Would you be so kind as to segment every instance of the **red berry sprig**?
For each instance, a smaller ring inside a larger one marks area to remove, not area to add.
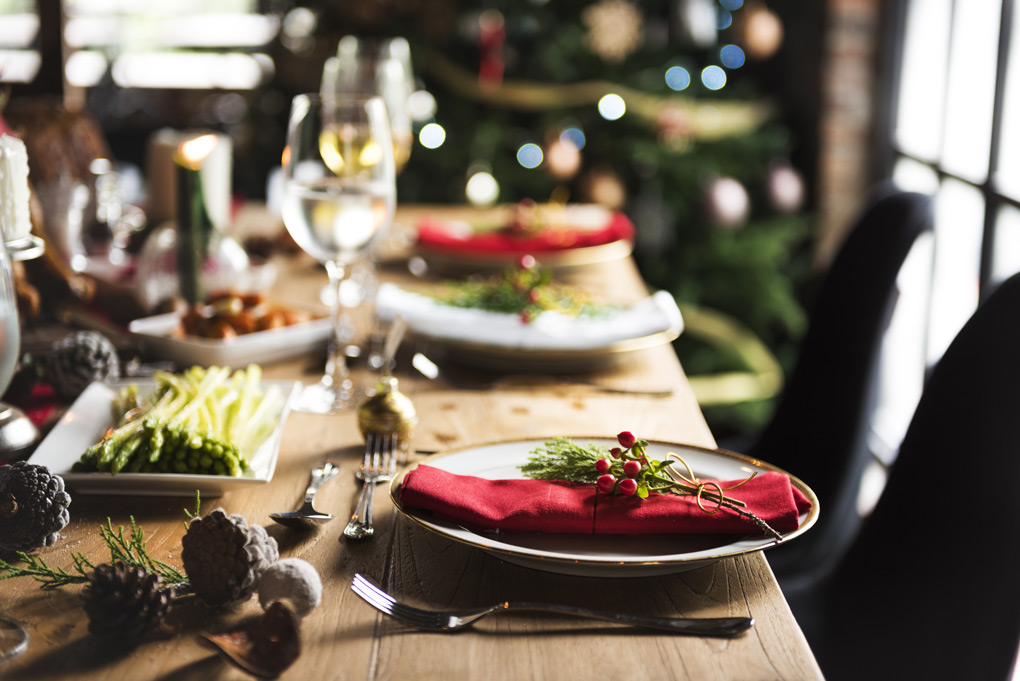
[[[604,493],[647,498],[650,493],[665,491],[675,486],[676,481],[663,471],[671,462],[648,459],[645,452],[649,442],[639,439],[630,431],[624,431],[618,434],[617,439],[621,447],[613,447],[610,451],[610,458],[603,458],[595,461],[595,467],[600,476],[597,480],[597,489]]]

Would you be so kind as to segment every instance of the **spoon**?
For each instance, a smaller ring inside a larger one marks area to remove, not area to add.
[[[321,513],[314,509],[313,502],[316,494],[323,485],[336,476],[339,471],[339,467],[327,461],[319,467],[311,470],[311,482],[305,493],[303,504],[298,510],[290,512],[271,513],[270,518],[280,524],[290,527],[305,527],[333,519],[334,515]]]

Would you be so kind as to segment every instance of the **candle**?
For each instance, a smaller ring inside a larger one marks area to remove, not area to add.
[[[150,224],[160,224],[176,217],[177,197],[176,181],[178,174],[174,158],[181,143],[206,135],[213,135],[216,139],[215,147],[202,163],[201,172],[203,193],[208,215],[218,229],[225,229],[230,221],[232,182],[232,143],[229,136],[209,130],[184,130],[162,129],[153,134],[148,143],[146,164],[147,196],[146,214]]]
[[[203,264],[208,257],[213,224],[207,211],[201,175],[203,164],[217,146],[217,136],[209,134],[181,143],[174,157],[177,170],[177,266],[181,295],[190,305],[199,302],[205,296],[201,288],[200,275]]]
[[[20,241],[30,235],[31,225],[29,213],[29,200],[28,177],[29,173],[28,158],[26,146],[22,140],[5,134],[0,136],[0,226],[5,241],[11,242]]]

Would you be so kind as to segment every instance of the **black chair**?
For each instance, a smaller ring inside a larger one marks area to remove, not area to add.
[[[1020,638],[1020,343],[1020,275],[1014,275],[991,294],[957,336],[931,374],[904,439],[884,493],[839,566],[813,594],[800,594],[795,613],[813,612],[813,625],[804,629],[827,680],[954,679],[1003,681],[1009,678]]]
[[[813,581],[830,570],[859,529],[861,520],[855,508],[863,472],[873,457],[867,442],[868,420],[874,409],[877,368],[882,342],[897,296],[896,278],[917,237],[933,228],[933,199],[924,195],[899,191],[887,184],[876,189],[836,256],[817,293],[796,364],[779,399],[774,415],[747,453],[786,469],[812,487],[819,499],[820,513],[816,526],[801,538],[768,551],[768,559],[785,591]]]

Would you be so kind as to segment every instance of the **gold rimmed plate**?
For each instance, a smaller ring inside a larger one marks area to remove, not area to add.
[[[400,503],[399,492],[406,471],[391,483],[391,498],[401,515],[427,530],[452,540],[480,549],[509,562],[533,569],[569,575],[599,577],[636,577],[669,574],[691,570],[726,558],[764,550],[778,543],[776,539],[762,535],[592,535],[476,532],[416,509],[405,509]],[[449,451],[429,457],[421,463],[436,467],[451,473],[494,479],[524,478],[518,469],[545,440],[525,439],[485,444]],[[772,471],[789,475],[775,466],[737,453],[684,444],[652,441],[647,452],[652,458],[662,459],[671,451],[683,458],[700,478],[726,480]],[[791,540],[809,530],[818,517],[818,501],[813,491],[797,478],[790,476],[791,483],[813,503],[811,509],[801,515],[798,529],[783,535],[783,541]],[[577,442],[616,446],[616,439],[574,437]]]

